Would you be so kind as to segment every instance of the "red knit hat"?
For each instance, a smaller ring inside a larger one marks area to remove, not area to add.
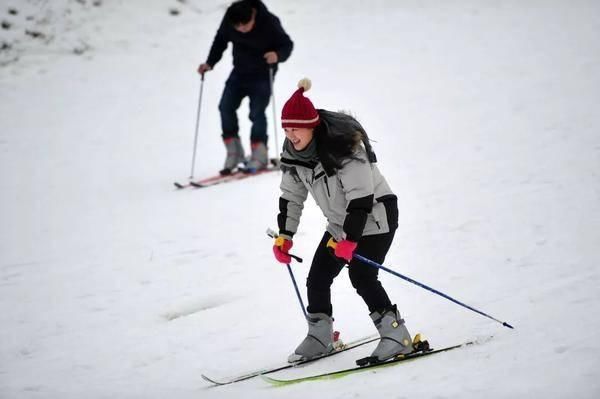
[[[299,87],[285,104],[282,110],[281,122],[283,128],[293,127],[298,128],[315,128],[319,123],[319,115],[310,100],[303,95],[303,93],[311,88],[311,82],[307,77],[298,81],[298,87]]]

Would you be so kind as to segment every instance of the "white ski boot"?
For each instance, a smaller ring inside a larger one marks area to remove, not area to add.
[[[224,176],[231,174],[239,165],[245,161],[244,150],[239,137],[230,137],[223,140],[226,148],[226,157],[223,169],[219,173]]]
[[[400,354],[407,354],[413,352],[413,342],[404,322],[397,309],[396,305],[380,313],[375,311],[370,315],[381,337],[380,342],[370,357],[372,361],[379,362],[384,361]]]
[[[307,313],[308,330],[308,334],[292,354],[288,358],[288,362],[291,363],[310,359],[324,355],[334,350],[333,319],[326,314],[322,313]]]

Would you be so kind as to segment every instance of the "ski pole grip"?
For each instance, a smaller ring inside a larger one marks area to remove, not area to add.
[[[281,245],[284,238],[279,236],[276,232],[271,229],[267,229],[266,234],[270,237],[276,239],[275,245]],[[288,254],[289,256],[297,261],[297,262],[302,263],[303,259],[300,257],[296,255],[289,253]]]
[[[295,254],[288,253],[290,256],[291,257],[297,261],[297,262],[302,263],[303,261],[303,259],[298,256],[294,255]]]

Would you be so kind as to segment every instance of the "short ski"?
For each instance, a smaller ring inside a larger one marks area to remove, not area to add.
[[[216,175],[199,180],[194,181],[190,181],[186,183],[174,182],[174,184],[177,189],[192,188],[198,186],[208,186],[223,183],[228,179],[234,177],[238,173],[243,173],[241,172],[235,172],[229,175]]]
[[[233,181],[242,180],[251,177],[279,170],[279,167],[271,166],[265,169],[259,170],[253,173],[247,173],[243,170],[239,170],[228,175],[217,175],[206,178],[199,180],[191,181],[187,183],[174,182],[174,184],[177,189],[194,188],[203,188],[225,183]]]
[[[348,375],[366,370],[371,370],[395,365],[401,362],[413,360],[419,358],[452,350],[478,343],[478,341],[469,341],[464,343],[446,347],[439,349],[435,349],[423,352],[415,352],[405,355],[401,355],[386,361],[378,363],[373,363],[365,366],[361,366],[340,370],[330,372],[317,375],[308,376],[291,379],[275,379],[261,374],[261,378],[267,382],[275,386],[283,386],[308,381],[312,381],[330,379],[340,378]]]
[[[348,343],[342,346],[341,349],[336,350],[328,354],[315,358],[292,363],[286,363],[282,365],[258,370],[235,377],[220,380],[209,377],[203,374],[201,375],[203,379],[215,385],[225,385],[247,380],[256,377],[295,367],[309,363],[335,355],[360,346],[379,340],[379,336],[369,336]]]

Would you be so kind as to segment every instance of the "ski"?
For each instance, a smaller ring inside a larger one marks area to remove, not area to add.
[[[190,181],[186,183],[174,182],[175,187],[178,189],[183,189],[193,187],[197,186],[195,185],[201,186],[218,184],[239,173],[241,174],[243,172],[235,172],[229,175],[216,175],[205,178],[200,180],[194,181]]]
[[[320,374],[290,379],[275,379],[261,374],[261,378],[267,382],[275,386],[284,386],[301,382],[340,378],[351,374],[367,370],[371,370],[396,365],[402,362],[413,360],[424,357],[472,345],[478,343],[479,341],[474,340],[460,344],[446,347],[439,349],[432,349],[424,352],[418,351],[405,355],[400,355],[389,360],[377,363],[371,363],[367,365],[354,367]]]
[[[242,375],[221,380],[209,377],[203,374],[201,376],[204,380],[214,385],[226,385],[250,379],[256,377],[299,366],[332,356],[369,343],[379,340],[379,335],[373,335],[358,339],[343,345],[338,349],[328,354],[315,358],[292,363],[286,363],[275,367],[265,368],[246,373]]]
[[[174,186],[179,190],[187,188],[204,188],[216,185],[245,179],[267,173],[279,170],[279,167],[271,166],[265,169],[259,170],[253,173],[247,173],[243,170],[239,170],[228,175],[216,175],[199,180],[191,181],[187,183],[174,182]]]

